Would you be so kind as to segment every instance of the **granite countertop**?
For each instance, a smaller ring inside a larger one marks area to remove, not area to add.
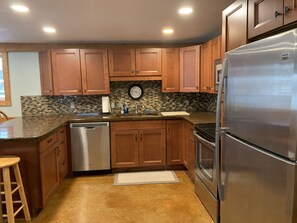
[[[207,112],[194,112],[187,116],[162,116],[161,114],[147,115],[132,115],[134,114],[126,115],[111,114],[107,115],[84,116],[72,115],[62,115],[40,116],[32,116],[18,117],[7,121],[0,124],[0,141],[13,140],[38,140],[54,131],[58,128],[70,122],[92,122],[101,121],[120,121],[153,120],[161,120],[180,119],[184,119],[188,121],[193,124],[202,123],[211,123],[215,122],[215,113]]]

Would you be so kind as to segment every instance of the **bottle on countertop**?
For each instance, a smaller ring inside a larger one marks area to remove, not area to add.
[[[129,113],[129,111],[128,104],[126,103],[124,103],[123,108],[123,113],[125,114]]]

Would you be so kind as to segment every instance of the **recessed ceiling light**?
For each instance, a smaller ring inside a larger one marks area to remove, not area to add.
[[[15,11],[19,12],[23,12],[24,13],[29,11],[29,8],[27,6],[23,5],[12,5],[9,7]]]
[[[163,34],[171,34],[175,31],[174,30],[170,28],[167,28],[163,29],[162,33],[163,31]]]
[[[185,15],[186,14],[191,14],[193,11],[194,10],[190,7],[185,7],[181,8],[178,10],[179,14]]]
[[[55,33],[56,31],[56,29],[52,27],[43,27],[43,31],[47,33]]]

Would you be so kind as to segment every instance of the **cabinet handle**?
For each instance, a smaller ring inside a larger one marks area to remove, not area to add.
[[[197,89],[199,89],[197,85],[196,88]]]
[[[131,73],[134,74],[134,70],[132,70]]]
[[[84,90],[85,94],[87,91],[85,88]]]
[[[142,141],[142,134],[140,134],[140,141]]]
[[[138,137],[139,136],[135,135],[135,141],[138,142]]]
[[[64,143],[64,141],[62,141],[61,144],[62,146]]]
[[[48,142],[49,143],[54,139],[50,139],[46,141]]]
[[[285,6],[284,9],[284,13],[287,14],[289,13],[290,9],[288,6]]]
[[[136,72],[137,73],[139,73],[138,69]]]
[[[283,14],[277,11],[276,10],[274,15],[276,19],[279,15],[281,15]]]
[[[171,128],[169,126],[168,129],[168,133],[170,133]]]
[[[49,92],[52,92],[52,90],[49,90]]]

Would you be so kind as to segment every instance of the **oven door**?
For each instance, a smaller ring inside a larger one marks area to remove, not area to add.
[[[208,189],[213,195],[216,198],[218,198],[217,189],[216,171],[215,160],[215,144],[212,142],[210,142],[201,136],[196,133],[194,133],[195,137],[196,137],[195,150],[195,172]]]

